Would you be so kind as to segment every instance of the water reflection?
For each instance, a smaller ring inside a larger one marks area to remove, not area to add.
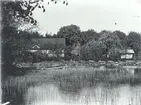
[[[140,105],[141,103],[141,86],[138,86],[132,87],[128,85],[125,85],[117,87],[107,87],[100,85],[96,87],[88,88],[84,88],[78,93],[72,94],[67,92],[67,93],[62,92],[58,86],[56,85],[51,84],[45,85],[45,84],[43,85],[34,87],[30,87],[27,92],[25,98],[26,105]]]

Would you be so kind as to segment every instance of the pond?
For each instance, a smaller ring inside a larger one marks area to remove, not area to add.
[[[8,98],[5,100],[9,101],[7,100],[11,101],[10,104],[11,105],[141,105],[141,85],[132,86],[128,85],[110,86],[106,87],[108,86],[101,85],[90,87],[85,87],[83,88],[79,91],[75,92],[63,91],[57,84],[49,83],[48,84],[44,84],[35,86],[36,85],[28,87],[24,92],[16,93],[11,92],[9,95],[5,96]],[[11,95],[12,97],[9,96]]]
[[[128,80],[124,79],[120,82],[119,78],[122,78],[121,74],[123,75],[124,73],[118,73],[110,71],[102,72],[101,71],[97,72],[93,70],[72,70],[68,71],[60,70],[50,70],[44,71],[43,69],[43,71],[32,73],[27,74],[23,76],[19,76],[11,77],[5,81],[3,82],[2,91],[3,89],[3,94],[2,101],[5,102],[10,101],[10,105],[141,105],[141,85],[137,84],[135,85],[133,80],[131,79],[133,83],[128,82]],[[108,82],[109,79],[114,81],[116,82]],[[137,78],[138,81],[140,81],[140,77],[139,79]],[[124,81],[125,80],[125,82],[121,82]]]
[[[106,87],[101,85],[94,87],[88,88],[84,88],[78,93],[72,93],[60,91],[60,89],[55,85],[51,84],[45,85],[44,83],[44,85],[32,87],[29,88],[25,94],[25,99],[24,97],[25,103],[25,105],[141,105],[141,86],[136,86],[132,87],[128,85],[123,85],[116,87]]]

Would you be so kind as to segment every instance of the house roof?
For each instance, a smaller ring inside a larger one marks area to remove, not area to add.
[[[66,42],[65,38],[34,38],[33,40],[32,38],[32,43],[30,47],[30,49],[35,50],[38,48],[34,46],[38,46],[39,48],[38,49],[42,50],[51,49],[55,49],[56,47],[63,48],[65,47],[66,43]]]
[[[130,48],[123,50],[120,52],[126,54],[124,53],[129,53],[132,54],[130,53],[134,54],[135,53],[133,49],[128,49]]]
[[[133,49],[127,49],[127,53],[135,53]]]

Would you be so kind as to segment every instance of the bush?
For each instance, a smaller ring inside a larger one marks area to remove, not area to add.
[[[42,51],[37,51],[35,52],[26,52],[23,57],[23,61],[26,62],[32,62],[32,63],[44,61],[53,61],[51,60],[55,61],[58,61],[64,59],[63,57],[57,56],[49,57],[47,53],[43,53]]]
[[[104,49],[104,47],[103,43],[99,41],[97,41],[93,40],[89,42],[82,47],[80,52],[81,56],[81,59],[84,60],[89,60],[100,61],[98,60],[102,59],[105,47]]]
[[[72,59],[72,53],[71,55],[72,47],[71,46],[67,46],[65,49],[65,60],[69,60]]]

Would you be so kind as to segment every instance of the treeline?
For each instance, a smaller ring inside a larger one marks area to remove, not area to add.
[[[75,45],[79,42],[81,46],[80,51],[80,56],[79,54],[80,59],[89,60],[93,60],[97,61],[100,60],[107,59],[107,57],[112,60],[118,60],[119,56],[121,51],[126,49],[129,48],[133,49],[135,53],[135,56],[136,60],[141,59],[141,34],[137,32],[130,32],[130,33],[126,35],[125,33],[118,30],[116,31],[110,31],[104,30],[98,33],[92,29],[90,29],[86,31],[81,31],[79,26],[75,25],[67,25],[69,26],[64,26],[60,28],[57,34],[51,35],[47,33],[45,36],[47,38],[66,38],[67,50],[66,56],[69,58],[71,58],[71,54],[70,53],[72,49],[73,45]]]
[[[45,36],[42,35],[38,32],[32,32],[17,30],[16,28],[7,26],[3,29],[2,34],[2,40],[6,42],[7,43],[2,43],[2,55],[3,53],[2,59],[6,65],[7,66],[12,65],[15,63],[13,62],[18,62],[17,59],[21,58],[21,57],[29,48],[28,46],[32,43],[30,39],[37,38],[64,38],[66,39],[65,58],[67,60],[74,59],[91,60],[99,61],[100,60],[108,60],[108,59],[117,61],[118,59],[121,51],[128,48],[129,47],[134,50],[136,58],[136,60],[140,60],[141,58],[141,34],[136,32],[131,32],[127,35],[124,33],[120,31],[116,31],[112,32],[110,31],[104,30],[98,33],[92,29],[90,29],[86,31],[81,31],[79,26],[75,25],[67,25],[69,26],[64,26],[60,28],[57,34],[52,35],[48,33],[47,32]],[[72,54],[72,50],[76,48],[78,43],[81,45],[78,51],[79,51],[80,55],[74,55]]]
[[[118,60],[121,51],[126,49],[129,48],[133,49],[135,53],[135,56],[136,60],[141,59],[141,34],[137,32],[130,32],[130,33],[126,35],[125,33],[118,30],[113,32],[105,30],[102,31],[98,33],[92,29],[90,29],[86,31],[81,31],[80,27],[76,25],[67,25],[69,26],[65,26],[61,27],[57,33],[57,34],[52,35],[48,33],[46,33],[43,37],[40,33],[36,32],[30,33],[31,38],[66,38],[66,46],[67,44],[66,53],[66,59],[72,59],[72,55],[71,52],[73,48],[71,48],[79,42],[80,44],[81,45],[79,58],[85,60],[93,60],[97,61],[100,60],[107,59],[107,57],[112,60]]]

